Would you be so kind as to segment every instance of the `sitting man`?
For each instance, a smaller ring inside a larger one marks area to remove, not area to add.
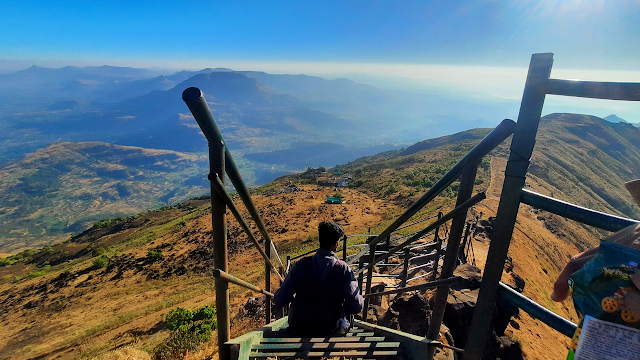
[[[314,256],[305,257],[297,261],[292,267],[279,290],[275,293],[274,300],[276,306],[283,307],[291,303],[289,311],[289,329],[295,334],[309,336],[320,336],[333,334],[337,332],[344,332],[350,325],[345,319],[361,311],[363,304],[363,298],[360,293],[354,274],[348,265],[339,259],[335,253],[340,239],[345,235],[341,226],[331,221],[323,221],[318,226],[320,247]]]

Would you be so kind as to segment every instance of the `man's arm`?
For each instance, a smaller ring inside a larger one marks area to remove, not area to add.
[[[363,298],[360,294],[360,290],[358,286],[354,275],[350,268],[347,268],[347,273],[344,275],[347,277],[348,281],[346,285],[344,297],[344,302],[343,309],[345,313],[350,314],[357,314],[362,310],[364,302]]]
[[[292,267],[290,272],[286,277],[279,289],[275,292],[274,297],[274,302],[277,307],[282,307],[286,306],[293,300],[296,289],[296,285],[298,262],[296,262]]]

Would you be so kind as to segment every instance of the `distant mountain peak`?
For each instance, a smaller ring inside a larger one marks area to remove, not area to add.
[[[614,114],[612,114],[610,115],[603,118],[603,119],[613,123],[617,123],[624,122],[622,123],[627,123],[629,122],[621,118]]]

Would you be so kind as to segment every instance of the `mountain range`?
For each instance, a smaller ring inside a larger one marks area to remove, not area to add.
[[[517,101],[479,100],[435,93],[389,91],[343,79],[328,80],[308,75],[277,75],[260,72],[211,69],[162,74],[147,69],[121,68],[105,66],[97,67],[49,69],[34,67],[11,74],[0,75],[0,100],[4,105],[0,110],[0,165],[15,161],[24,155],[57,141],[99,141],[113,144],[192,152],[206,152],[206,145],[180,96],[186,87],[197,86],[203,90],[219,126],[225,129],[225,136],[239,159],[245,153],[267,153],[326,143],[359,148],[359,154],[375,154],[383,145],[387,149],[397,148],[417,141],[463,130],[475,126],[492,126],[509,113],[517,111]],[[246,160],[246,171],[259,171],[256,177],[267,181],[269,170],[274,167],[274,175],[305,169],[285,161],[276,165]],[[319,160],[330,161],[311,165],[330,166],[355,159],[346,151],[342,155]]]

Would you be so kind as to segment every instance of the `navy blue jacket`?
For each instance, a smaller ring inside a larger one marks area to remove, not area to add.
[[[290,272],[274,296],[276,306],[281,307],[291,304],[289,311],[289,329],[297,334],[313,336],[330,334],[336,328],[336,324],[339,318],[360,312],[363,306],[363,299],[361,295],[353,272],[347,264],[339,259],[333,251],[319,249],[313,256],[300,259],[292,267]]]

